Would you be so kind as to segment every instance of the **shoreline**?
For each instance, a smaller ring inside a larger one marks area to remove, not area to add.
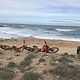
[[[47,39],[43,38],[45,39],[41,38],[29,37],[27,38],[0,38],[0,40],[21,40],[28,39],[32,39],[45,40],[52,40],[50,41],[54,40],[56,41],[60,41],[73,42],[80,42],[80,40],[75,40],[63,39]]]

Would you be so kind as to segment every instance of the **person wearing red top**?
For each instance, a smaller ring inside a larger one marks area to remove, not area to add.
[[[47,41],[44,41],[45,43],[41,49],[42,52],[44,52],[48,53],[49,51],[49,49],[48,51],[49,47],[46,42]]]

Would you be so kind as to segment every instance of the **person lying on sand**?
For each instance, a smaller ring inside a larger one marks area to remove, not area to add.
[[[12,50],[13,48],[16,52],[20,52],[20,50],[24,47],[22,46],[12,46]]]

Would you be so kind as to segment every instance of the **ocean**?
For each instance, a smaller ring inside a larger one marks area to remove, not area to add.
[[[80,26],[61,26],[47,25],[34,25],[30,24],[32,25],[28,24],[0,24],[0,38],[8,39],[15,38],[15,39],[22,38],[30,38],[34,37],[34,38],[49,39],[54,39],[61,40],[76,41],[80,41]]]

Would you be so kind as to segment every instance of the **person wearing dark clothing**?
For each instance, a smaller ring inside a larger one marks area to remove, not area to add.
[[[80,46],[78,46],[77,49],[77,54],[80,54]]]

